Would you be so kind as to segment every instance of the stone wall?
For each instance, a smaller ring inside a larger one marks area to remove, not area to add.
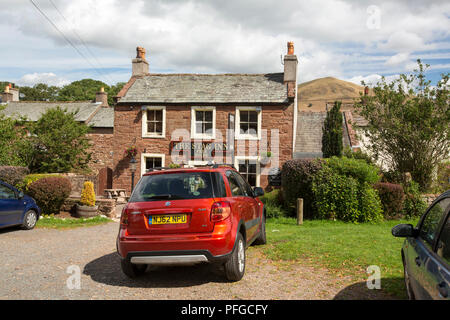
[[[428,206],[432,204],[431,203],[441,194],[422,194],[422,199],[426,202]]]
[[[91,132],[87,135],[91,140],[92,147],[88,150],[91,152],[91,160],[89,164],[89,167],[96,175],[100,169],[107,167],[112,168],[113,166],[113,142],[114,137],[113,132],[113,128],[93,128]]]
[[[72,186],[71,197],[80,197],[84,182],[87,181],[92,181],[94,185],[94,189],[97,195],[98,185],[98,181],[97,176],[96,174],[92,175],[85,175],[73,173],[62,173],[59,175],[62,175],[66,177],[70,180]]]
[[[170,155],[171,151],[172,132],[177,129],[184,129],[190,132],[191,128],[191,105],[166,105],[166,129],[164,138],[142,138],[142,113],[140,105],[115,105],[115,112],[114,144],[113,187],[125,189],[130,194],[131,173],[129,167],[130,159],[123,156],[126,148],[135,145],[138,150],[137,160],[136,183],[141,175],[141,153],[164,154],[165,158],[164,166],[168,166],[172,163]],[[262,105],[261,129],[267,130],[267,140],[268,150],[273,154],[275,150],[270,150],[271,142],[271,129],[279,129],[279,168],[287,160],[292,159],[294,103],[283,105]],[[228,115],[236,113],[236,105],[216,105],[216,129],[222,133],[224,142],[226,141],[225,133],[228,126]],[[245,156],[251,156],[248,151],[250,144],[256,143],[259,151],[259,141],[251,141],[235,140],[235,150],[238,150],[238,143],[244,143]],[[260,176],[260,186],[266,187],[268,183],[266,174]],[[179,140],[175,136],[174,141]]]
[[[99,206],[98,210],[99,214],[104,215],[111,218],[116,218],[116,201],[113,199],[97,199],[95,204]],[[60,211],[64,211],[69,212],[74,216],[76,216],[76,204],[79,203],[80,199],[79,197],[69,197],[64,203]]]

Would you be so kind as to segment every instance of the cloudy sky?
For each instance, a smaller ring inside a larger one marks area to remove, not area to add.
[[[435,84],[441,73],[450,71],[450,0],[373,1],[357,0],[190,0],[0,0],[0,28],[2,36],[0,55],[0,81],[11,81],[21,85],[34,85],[37,81],[59,86],[84,78],[94,78],[110,84],[130,79],[131,60],[136,54],[135,50],[138,45],[146,48],[151,72],[190,73],[262,73],[283,71],[280,56],[286,53],[286,41],[294,41],[296,54],[299,58],[299,82],[330,76],[352,81],[359,84],[361,80],[376,81],[381,75],[392,76],[413,70],[418,58],[431,65],[428,75]]]

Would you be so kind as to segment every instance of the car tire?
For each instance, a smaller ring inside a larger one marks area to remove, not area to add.
[[[121,259],[121,267],[122,271],[126,276],[130,278],[134,278],[138,277],[142,275],[146,272],[147,266],[146,264],[142,264],[136,265],[138,264],[133,264],[127,259]]]
[[[263,213],[262,220],[261,229],[259,234],[258,236],[253,243],[257,245],[263,245],[267,243],[266,234],[266,219],[264,214]]]
[[[405,263],[403,261],[404,275],[405,284],[407,295],[409,300],[415,300],[415,296],[413,291],[412,291],[409,274],[406,267]]]
[[[241,280],[244,275],[245,271],[245,264],[246,260],[245,253],[245,242],[243,237],[240,232],[237,237],[235,247],[228,261],[224,264],[226,278],[230,281],[237,281]]]
[[[26,230],[30,230],[34,228],[37,222],[38,218],[37,213],[33,210],[29,210],[25,213],[24,217],[23,222],[21,227]]]

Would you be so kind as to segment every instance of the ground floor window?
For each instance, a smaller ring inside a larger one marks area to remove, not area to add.
[[[238,158],[237,156],[236,161],[236,167],[238,171],[243,177],[243,178],[247,180],[249,184],[253,187],[259,186],[259,178],[260,172],[259,163],[257,159],[258,158]]]
[[[165,155],[161,154],[147,154],[143,153],[141,157],[141,175],[147,172],[151,169],[153,168],[164,167],[164,161]]]

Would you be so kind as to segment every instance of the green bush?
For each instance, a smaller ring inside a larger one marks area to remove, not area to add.
[[[345,147],[347,148],[344,148],[343,155],[348,158],[349,158],[364,160],[367,164],[374,165],[376,164],[370,156],[359,149],[355,150],[353,150],[349,147]]]
[[[31,183],[32,183],[39,180],[40,179],[50,177],[64,177],[58,174],[47,174],[43,173],[45,174],[29,174],[25,176],[20,184],[22,190],[27,191]]]
[[[287,216],[287,212],[282,206],[281,196],[281,192],[277,189],[270,192],[264,194],[260,199],[264,204],[264,207],[266,211],[266,217],[269,218],[276,218],[285,217]]]
[[[383,213],[385,218],[398,218],[402,213],[403,208],[405,199],[405,196],[402,185],[398,184],[388,183],[384,182],[380,182],[374,185],[375,189],[377,190],[382,203],[383,209]]]
[[[24,178],[29,172],[28,168],[24,167],[12,166],[0,166],[0,180],[1,180],[7,183],[20,189],[21,189],[21,183]]]
[[[312,189],[314,196],[317,209],[317,218],[322,219],[328,219],[359,223],[360,222],[376,222],[382,220],[382,208],[380,198],[369,182],[364,180],[372,181],[369,179],[362,179],[360,173],[353,176],[339,166],[329,166],[327,161],[323,168],[313,176]],[[363,181],[359,182],[358,177]]]
[[[372,184],[376,183],[380,180],[379,171],[378,167],[368,164],[365,160],[343,157],[333,157],[325,160],[326,165],[332,169],[339,174],[343,175],[350,176],[356,179],[362,184],[367,183]]]
[[[41,208],[43,213],[48,214],[58,214],[65,200],[69,197],[71,190],[71,183],[69,179],[64,177],[46,177],[31,183],[28,187],[28,194],[35,199],[37,204]]]
[[[419,190],[419,184],[413,181],[404,186],[404,191],[406,195],[403,208],[403,215],[408,219],[419,217],[424,213],[428,206],[426,202],[422,198],[421,193]]]
[[[281,172],[282,194],[284,200],[284,204],[287,209],[290,216],[295,216],[295,210],[297,198],[304,198],[304,218],[314,218],[317,214],[317,209],[314,203],[314,195],[312,189],[312,183],[313,177],[322,167],[322,161],[317,159],[296,159],[287,161],[283,164]]]

